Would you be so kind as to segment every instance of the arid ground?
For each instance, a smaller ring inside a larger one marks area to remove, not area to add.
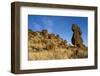
[[[75,46],[71,45],[69,45],[67,41],[62,39],[63,38],[59,37],[59,35],[52,34],[47,31],[48,30],[37,31],[33,31],[29,29],[28,32],[28,60],[46,60],[61,59],[71,59],[75,58],[73,59],[78,58],[87,58],[88,56],[88,48],[84,46],[84,48],[79,48]]]

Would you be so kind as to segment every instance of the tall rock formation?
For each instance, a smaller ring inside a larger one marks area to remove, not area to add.
[[[74,45],[79,48],[83,48],[83,40],[81,36],[82,34],[82,32],[80,28],[77,24],[72,24],[72,29],[73,33],[72,40],[71,40],[73,45]]]

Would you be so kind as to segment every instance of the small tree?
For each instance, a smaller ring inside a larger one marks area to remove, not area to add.
[[[59,38],[59,35],[56,35],[57,38]]]
[[[66,39],[65,41],[64,39],[64,43],[67,43]]]

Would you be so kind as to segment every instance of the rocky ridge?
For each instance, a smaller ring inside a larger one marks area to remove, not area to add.
[[[80,48],[76,46],[68,45],[67,41],[62,39],[63,38],[59,37],[59,35],[52,34],[50,33],[46,30],[37,31],[33,31],[29,29],[28,32],[28,59],[31,60],[46,60],[61,59],[66,59],[81,58],[87,58],[88,56],[88,51],[87,51],[88,49],[86,47],[82,48]]]

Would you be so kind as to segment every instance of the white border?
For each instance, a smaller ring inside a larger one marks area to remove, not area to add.
[[[94,11],[83,10],[63,9],[58,9],[60,10],[53,8],[47,8],[31,7],[21,7],[20,10],[20,15],[21,13],[20,18],[20,45],[21,43],[20,48],[20,68],[21,70],[30,69],[35,69],[50,68],[66,67],[84,66],[93,65],[94,65]],[[39,15],[52,15],[57,16],[55,15],[60,16],[77,16],[88,17],[88,59],[75,59],[59,60],[46,60],[42,61],[44,60],[40,61],[28,61],[28,56],[27,58],[28,52],[28,34],[27,36],[28,32],[28,14]]]

